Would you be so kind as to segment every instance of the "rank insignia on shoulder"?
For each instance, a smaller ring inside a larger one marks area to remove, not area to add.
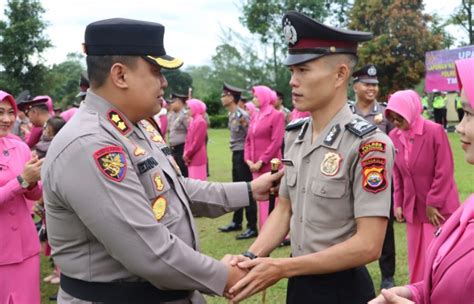
[[[331,128],[329,132],[326,136],[324,140],[324,144],[331,146],[337,138],[341,130],[341,129],[338,123]]]
[[[361,118],[355,118],[349,123],[345,125],[346,126],[344,127],[352,133],[361,138],[377,129],[377,126]]]
[[[128,133],[131,129],[128,125],[126,121],[119,112],[118,112],[114,110],[110,110],[107,114],[107,118],[118,131],[124,135]]]
[[[387,188],[387,182],[385,170],[386,159],[382,158],[369,158],[361,162],[363,179],[362,182],[363,189],[369,192],[376,193],[383,191]]]
[[[371,152],[380,152],[384,153],[385,151],[386,144],[382,142],[378,141],[372,141],[374,142],[369,142],[361,145],[359,148],[359,154],[362,159],[364,157]]]
[[[311,117],[304,117],[306,118],[302,118],[296,119],[292,121],[286,126],[285,130],[288,131],[299,129],[307,122],[309,122],[310,118]]]
[[[153,181],[157,191],[162,192],[165,186],[161,177],[159,174],[155,174],[153,178]]]
[[[121,182],[125,176],[127,166],[126,161],[125,155],[121,147],[115,146],[109,146],[100,149],[94,152],[94,158],[97,165],[102,173],[108,178],[112,180],[117,182]]]
[[[164,196],[160,196],[153,202],[152,207],[152,209],[156,220],[158,221],[162,219],[166,212],[167,206],[167,201]]]
[[[339,170],[342,159],[342,157],[337,153],[331,152],[327,152],[325,155],[320,167],[321,173],[327,176],[333,176],[337,174]]]

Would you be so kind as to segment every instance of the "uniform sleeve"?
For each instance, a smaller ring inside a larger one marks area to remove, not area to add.
[[[354,162],[354,180],[352,185],[352,189],[354,197],[354,212],[355,218],[373,216],[389,217],[390,212],[391,194],[391,186],[394,151],[391,140],[382,131],[378,131],[358,142],[359,146],[353,149],[359,153]],[[364,149],[364,153],[358,152]]]
[[[185,184],[186,190],[190,198],[192,203],[190,207],[194,215],[210,217],[217,217],[231,211],[236,210],[249,205],[249,195],[246,182],[224,183],[215,183],[185,178]]]
[[[69,209],[73,210],[83,223],[104,247],[108,254],[123,265],[131,273],[148,281],[157,287],[163,289],[199,290],[207,293],[222,294],[227,280],[227,269],[225,265],[210,257],[201,254],[184,243],[178,236],[171,233],[165,225],[156,221],[143,187],[126,154],[123,158],[125,163],[125,171],[111,170],[120,181],[111,178],[100,164],[94,154],[106,147],[111,147],[116,151],[119,143],[107,138],[96,135],[78,138],[63,151],[51,165],[44,176],[51,184],[45,185],[45,196],[56,198]],[[113,157],[115,163],[120,162],[119,158]],[[120,169],[115,166],[110,169]]]
[[[438,208],[442,208],[454,182],[454,169],[453,156],[447,136],[444,130],[441,126],[436,126],[435,137],[435,144],[434,148],[435,156],[435,166],[433,182],[426,198],[426,204]]]
[[[270,145],[265,149],[264,153],[260,156],[260,160],[262,160],[263,164],[268,164],[272,158],[276,156],[281,148],[283,141],[285,129],[285,125],[284,114],[280,111],[276,111],[272,115],[272,120],[273,120],[271,128],[272,128]]]

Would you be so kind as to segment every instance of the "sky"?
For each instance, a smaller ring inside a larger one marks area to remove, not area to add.
[[[238,32],[245,37],[252,35],[238,20],[241,15],[240,7],[243,0],[148,0],[136,0],[132,1],[118,0],[43,0],[41,2],[46,11],[43,17],[49,24],[46,33],[54,46],[43,54],[47,64],[61,63],[66,59],[66,54],[72,52],[82,52],[82,45],[86,25],[97,20],[118,17],[158,22],[166,26],[164,42],[167,53],[180,58],[184,60],[186,66],[209,64],[217,46],[222,43],[222,29],[230,28]],[[426,12],[431,13],[436,12],[443,16],[452,11],[454,7],[459,5],[462,0],[425,0]],[[8,1],[0,0],[0,18],[5,18],[3,12]]]

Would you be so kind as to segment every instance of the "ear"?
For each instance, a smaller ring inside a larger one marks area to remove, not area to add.
[[[128,71],[128,67],[121,63],[114,63],[110,69],[110,73],[109,76],[112,83],[114,85],[119,88],[125,89],[128,88],[128,84],[126,80],[126,75]]]
[[[346,63],[343,63],[337,66],[336,82],[335,84],[336,88],[343,86],[347,86],[347,83],[349,78],[351,74],[351,71],[349,67]]]

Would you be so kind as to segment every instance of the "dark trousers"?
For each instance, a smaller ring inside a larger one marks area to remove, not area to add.
[[[395,254],[395,248],[394,229],[393,225],[394,221],[393,206],[393,182],[392,180],[391,195],[390,216],[387,225],[386,232],[381,255],[379,259],[379,266],[381,271],[382,279],[385,278],[393,277],[395,272],[396,261]]]
[[[460,123],[463,118],[464,116],[464,110],[462,109],[456,109],[458,116],[459,121]]]
[[[248,166],[245,162],[244,157],[244,151],[233,151],[232,156],[232,177],[234,182],[244,181],[248,182],[252,181],[252,175]],[[244,208],[247,221],[247,228],[257,231],[257,209],[256,202],[252,199],[248,207],[242,208],[235,211],[233,215],[233,222],[238,225],[242,225]]]
[[[441,124],[445,129],[447,126],[447,109],[443,108],[445,109],[433,109],[434,118],[436,123]]]
[[[177,163],[180,169],[182,174],[184,177],[188,177],[188,169],[184,162],[183,158],[184,150],[184,144],[185,143],[174,146],[171,147],[173,157]]]
[[[289,304],[320,304],[359,304],[366,303],[375,297],[375,292],[372,280],[365,266],[364,266],[329,274],[318,275],[300,276],[293,277],[288,280],[287,296],[286,301]]]

